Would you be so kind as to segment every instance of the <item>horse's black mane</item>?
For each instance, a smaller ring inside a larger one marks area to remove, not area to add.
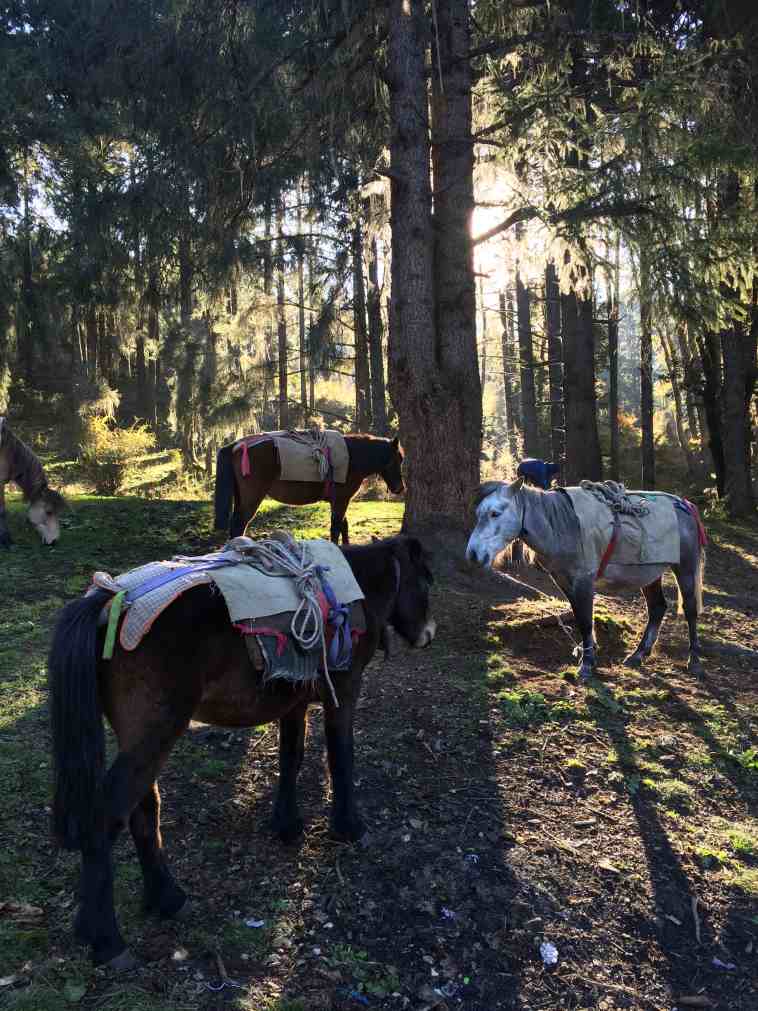
[[[358,473],[380,473],[390,462],[393,451],[392,439],[361,433],[345,435],[345,440],[348,450],[351,465]]]
[[[541,511],[557,540],[557,548],[563,553],[569,553],[575,550],[581,539],[581,534],[579,521],[569,496],[561,489],[547,491],[523,485],[518,492],[524,496],[527,506]]]

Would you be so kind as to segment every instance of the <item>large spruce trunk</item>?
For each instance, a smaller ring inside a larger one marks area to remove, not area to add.
[[[512,326],[513,314],[511,301],[507,299],[506,293],[502,291],[499,294],[499,303],[501,326],[502,371],[506,418],[506,426],[511,463],[515,466],[519,453],[519,440],[516,403],[517,399],[514,389],[513,374],[513,364],[514,358],[512,334]]]
[[[750,431],[749,414],[752,391],[749,336],[742,327],[735,324],[720,334],[723,360],[723,383],[721,395],[721,414],[723,443],[724,491],[730,516],[737,518],[751,515],[755,510],[750,469]]]
[[[392,302],[390,344],[390,390],[399,416],[408,474],[404,529],[422,529],[435,525],[462,530],[470,524],[473,493],[478,484],[481,443],[481,385],[477,366],[473,264],[470,223],[473,206],[473,146],[471,142],[471,96],[468,12],[466,0],[445,0],[438,4],[439,68],[433,76],[433,95],[435,207],[432,224],[425,48],[428,29],[421,0],[393,0],[390,10],[388,61],[391,131]]]
[[[640,418],[642,442],[641,449],[641,488],[655,488],[655,456],[653,422],[653,353],[652,330],[652,297],[650,287],[650,266],[646,239],[642,239],[640,248],[639,265],[640,333]]]

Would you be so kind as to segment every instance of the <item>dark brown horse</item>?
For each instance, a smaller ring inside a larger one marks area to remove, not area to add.
[[[328,691],[275,682],[263,687],[250,662],[242,636],[232,627],[223,597],[206,585],[189,590],[163,611],[137,649],[128,653],[118,646],[111,661],[102,660],[104,632],[97,622],[109,595],[102,589],[66,605],[58,620],[49,661],[55,779],[54,830],[62,846],[82,852],[80,907],[74,924],[79,939],[91,946],[94,961],[124,968],[133,963],[117,926],[113,896],[112,845],[122,829],[129,826],[143,871],[145,909],[166,918],[184,913],[187,896],[170,874],[160,835],[158,776],[172,748],[193,718],[221,726],[242,727],[280,721],[280,771],[273,813],[273,828],[284,841],[297,837],[304,827],[297,808],[296,782],[304,752],[308,704],[322,701],[333,796],[331,823],[336,835],[352,841],[365,832],[353,794],[353,721],[363,670],[376,650],[382,630],[388,622],[413,647],[430,644],[437,628],[429,615],[430,573],[420,541],[402,536],[343,551],[365,596],[367,631],[355,647],[350,671],[330,672],[340,707],[336,708]],[[104,769],[103,712],[117,735],[119,753],[106,775]]]
[[[224,447],[218,452],[215,491],[215,529],[228,530],[231,538],[242,534],[266,495],[284,504],[298,505],[315,503],[326,499],[331,501],[330,537],[337,544],[341,535],[344,544],[349,543],[348,524],[345,516],[349,502],[369,476],[379,474],[393,494],[401,494],[404,490],[402,471],[403,456],[397,438],[391,440],[364,434],[345,435],[349,459],[347,478],[344,484],[335,484],[332,496],[326,493],[324,482],[284,481],[280,479],[280,465],[274,441],[262,442],[249,448],[250,474],[243,476],[241,452],[233,453],[233,443]],[[228,513],[233,499],[234,507],[230,523]]]
[[[12,542],[6,520],[4,487],[7,482],[14,482],[21,490],[25,500],[29,505],[27,516],[30,523],[37,531],[44,545],[52,545],[58,540],[60,533],[59,515],[65,507],[65,501],[58,492],[50,488],[42,465],[36,456],[10,429],[5,419],[0,416],[0,547],[8,548]]]

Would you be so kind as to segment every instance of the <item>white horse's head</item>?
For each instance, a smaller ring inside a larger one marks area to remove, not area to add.
[[[478,496],[477,512],[477,524],[469,538],[466,551],[466,558],[487,567],[491,567],[497,555],[512,542],[519,537],[523,529],[524,505],[520,492],[523,480],[519,479],[510,484],[503,482],[488,482],[481,486]]]

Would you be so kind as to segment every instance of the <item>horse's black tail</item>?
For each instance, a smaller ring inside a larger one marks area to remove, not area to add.
[[[61,846],[67,849],[80,849],[98,833],[102,820],[100,797],[105,757],[104,732],[97,680],[98,658],[97,618],[110,595],[106,591],[99,591],[64,606],[57,623],[49,656],[48,669],[52,729],[54,773],[53,830]]]
[[[224,446],[218,451],[214,495],[215,529],[229,531],[231,505],[236,495],[235,478],[233,467],[233,444]]]

